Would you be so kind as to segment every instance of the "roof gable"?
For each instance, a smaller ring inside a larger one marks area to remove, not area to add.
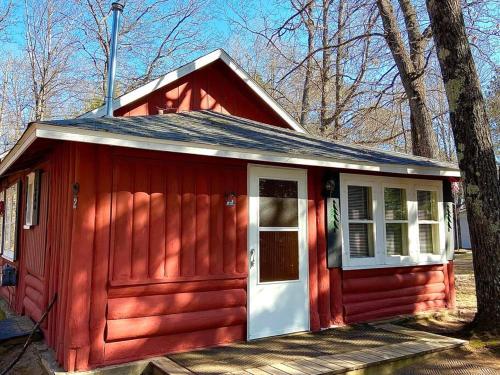
[[[120,116],[153,115],[158,114],[158,108],[165,109],[169,112],[180,112],[188,110],[203,110],[208,109],[222,113],[235,115],[266,123],[291,129],[301,133],[305,133],[304,129],[258,84],[224,51],[219,49],[204,56],[113,100],[113,108],[115,115]],[[105,105],[78,117],[83,118],[89,118],[101,117],[105,115]],[[197,90],[186,90],[187,85],[196,86]],[[219,65],[219,73],[213,70]],[[195,100],[194,95],[198,96]]]

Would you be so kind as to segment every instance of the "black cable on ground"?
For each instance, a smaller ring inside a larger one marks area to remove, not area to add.
[[[8,367],[3,370],[0,375],[6,375],[15,365],[21,358],[24,354],[31,343],[34,335],[44,321],[55,303],[57,299],[57,293],[56,293],[47,307],[41,317],[38,321],[28,337],[21,351],[17,356],[10,364]]]

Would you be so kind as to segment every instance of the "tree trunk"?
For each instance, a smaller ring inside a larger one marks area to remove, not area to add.
[[[336,115],[334,119],[334,138],[337,140],[342,126],[341,121],[341,117],[339,111],[340,106],[341,108],[344,82],[344,47],[342,44],[344,37],[344,24],[345,2],[344,0],[340,0],[338,4],[338,17],[337,22],[338,26],[337,39],[337,45],[340,45],[337,49],[335,61],[335,68],[336,72],[335,77],[335,109]]]
[[[480,84],[466,34],[460,0],[426,1],[449,106],[450,120],[455,140],[457,156],[464,183],[465,201],[472,245],[477,301],[478,308],[475,321],[482,328],[497,328],[500,321],[500,186],[484,99],[481,91]]]
[[[327,111],[329,103],[330,62],[331,52],[329,40],[329,15],[331,0],[323,0],[322,5],[322,55],[321,75],[320,79],[321,89],[321,97],[320,120],[320,127],[322,132],[326,131],[329,125],[327,122]]]
[[[315,26],[312,13],[313,11],[314,1],[312,1],[305,7],[304,18],[304,22],[306,25],[308,36],[308,57],[306,62],[305,73],[302,96],[300,118],[300,125],[305,126],[308,121],[311,104],[310,94],[312,82],[312,69],[314,45],[314,40]]]
[[[438,158],[437,138],[432,125],[432,117],[426,102],[426,90],[424,78],[424,55],[425,38],[417,28],[416,12],[409,1],[400,1],[402,10],[404,14],[407,34],[410,42],[410,53],[406,50],[391,0],[377,0],[377,4],[382,21],[386,41],[396,64],[409,103],[413,154],[431,158]]]

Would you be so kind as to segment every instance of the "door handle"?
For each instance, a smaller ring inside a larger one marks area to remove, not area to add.
[[[255,264],[255,249],[251,248],[253,249],[250,249],[250,268],[252,268]]]

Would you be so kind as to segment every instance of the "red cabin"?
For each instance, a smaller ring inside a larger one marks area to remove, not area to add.
[[[2,220],[0,265],[4,272],[15,272],[15,285],[0,287],[0,294],[14,310],[37,321],[54,295],[58,298],[43,327],[45,338],[66,370],[81,370],[168,353],[269,336],[324,328],[431,309],[450,308],[454,305],[451,181],[460,176],[456,166],[428,159],[328,141],[309,135],[223,51],[217,50],[115,100],[113,118],[103,117],[103,107],[74,119],[32,123],[0,165]]]

